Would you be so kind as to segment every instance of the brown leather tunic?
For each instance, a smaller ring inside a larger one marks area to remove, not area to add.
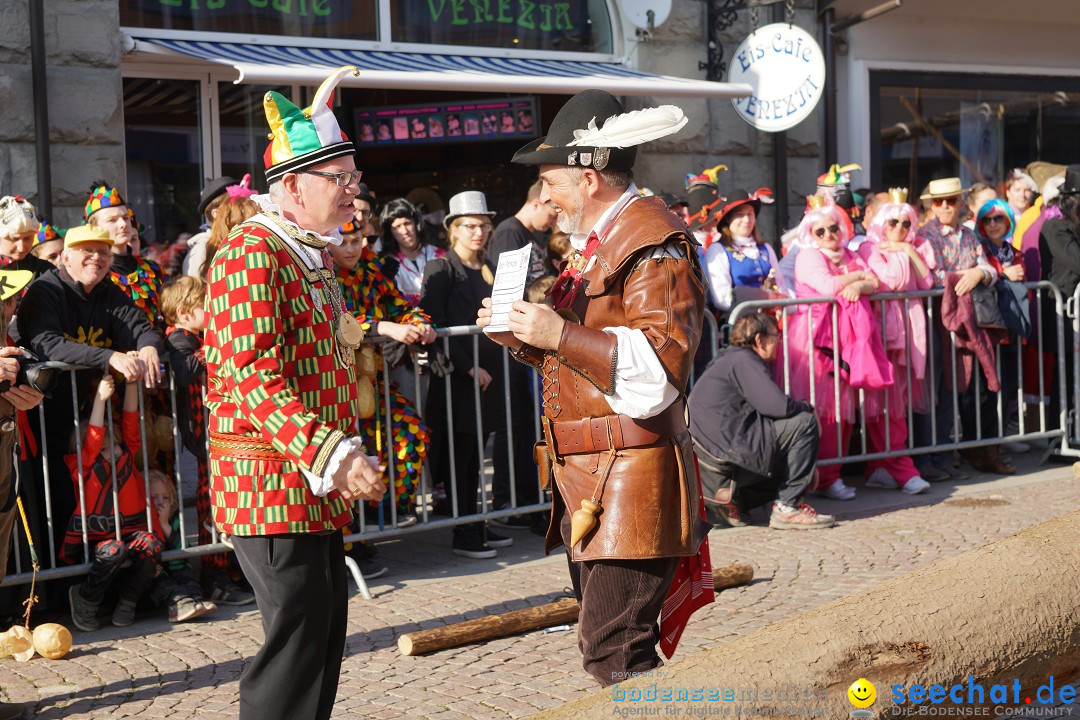
[[[572,309],[583,323],[566,323],[557,353],[526,346],[514,355],[539,369],[543,380],[545,417],[557,423],[614,415],[604,396],[612,393],[617,350],[615,335],[601,331],[603,327],[622,326],[643,331],[666,371],[670,384],[684,392],[703,327],[704,288],[695,239],[658,198],[648,197],[632,202],[616,221],[587,272]],[[683,398],[664,416],[677,418],[656,444],[620,449],[608,475],[604,478],[611,451],[558,455],[553,458],[553,473],[557,487],[546,543],[547,553],[563,544],[559,527],[564,505],[572,512],[580,508],[580,500],[598,497],[601,506],[597,526],[572,551],[574,561],[605,559],[647,559],[693,555],[698,548],[694,530],[699,494],[690,439],[681,411]],[[684,256],[649,258],[654,250],[673,242]]]

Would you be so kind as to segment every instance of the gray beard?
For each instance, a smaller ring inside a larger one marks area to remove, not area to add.
[[[560,231],[569,235],[572,234],[580,233],[584,215],[584,203],[579,199],[572,212],[568,215],[565,211],[560,213],[557,217],[557,225]]]

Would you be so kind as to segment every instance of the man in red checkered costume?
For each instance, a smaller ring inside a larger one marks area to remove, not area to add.
[[[240,680],[240,719],[330,718],[340,673],[347,617],[347,585],[341,528],[351,519],[351,501],[381,498],[386,489],[379,469],[358,439],[348,436],[356,415],[357,391],[352,358],[364,334],[342,303],[326,244],[340,242],[335,229],[351,219],[360,173],[355,167],[353,144],[341,132],[330,108],[336,82],[356,68],[342,68],[321,85],[311,107],[302,111],[276,92],[267,93],[263,102],[273,135],[265,156],[269,195],[255,197],[263,211],[236,227],[214,256],[208,281],[206,347],[210,448],[210,481],[214,519],[220,530],[232,536],[237,557],[256,595],[266,640]]]

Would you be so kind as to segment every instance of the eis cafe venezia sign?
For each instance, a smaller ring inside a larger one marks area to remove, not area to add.
[[[813,111],[824,92],[825,64],[821,50],[814,38],[800,27],[783,23],[776,23],[759,28],[744,40],[735,51],[729,68],[728,81],[734,83],[748,83],[754,90],[750,96],[731,100],[739,117],[754,127],[767,132],[779,132],[796,126]]]

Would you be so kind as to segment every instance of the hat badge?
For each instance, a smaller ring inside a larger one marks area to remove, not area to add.
[[[610,157],[610,148],[603,147],[595,149],[593,160],[593,167],[599,171],[604,169],[608,164]]]
[[[574,150],[576,151],[571,152],[567,157],[567,165],[572,166],[577,165],[577,161],[578,151]]]
[[[581,152],[580,157],[581,165],[586,167],[592,164],[593,154],[588,152]]]

